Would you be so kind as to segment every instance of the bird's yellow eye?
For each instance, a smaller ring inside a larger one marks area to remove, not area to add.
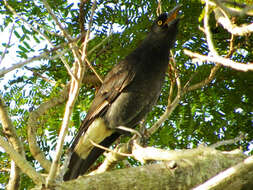
[[[161,26],[163,22],[160,20],[156,23],[160,26]]]

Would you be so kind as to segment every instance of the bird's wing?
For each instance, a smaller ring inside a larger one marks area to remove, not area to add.
[[[84,121],[83,121],[81,126],[76,136],[71,148],[74,149],[79,140],[79,139],[87,130],[90,124],[97,118],[101,116],[105,113],[108,108],[119,95],[125,87],[129,85],[133,79],[135,75],[135,73],[133,69],[133,66],[127,63],[127,59],[114,66],[113,68],[107,75],[102,85],[96,95]]]

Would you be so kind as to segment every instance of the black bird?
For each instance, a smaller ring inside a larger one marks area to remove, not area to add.
[[[138,124],[152,108],[155,104],[160,94],[165,75],[168,68],[169,56],[169,51],[174,44],[176,38],[177,28],[179,18],[177,17],[180,5],[171,10],[168,14],[164,13],[159,16],[154,22],[147,36],[138,47],[108,73],[102,85],[97,93],[89,110],[70,149],[71,153],[70,161],[68,166],[68,170],[64,176],[64,181],[76,178],[80,175],[84,174],[104,151],[92,145],[89,139],[103,146],[108,147],[123,133],[115,128],[122,126],[131,128],[135,128]]]

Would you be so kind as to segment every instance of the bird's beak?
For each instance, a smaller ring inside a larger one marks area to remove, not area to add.
[[[168,14],[168,18],[167,19],[164,23],[165,24],[163,25],[168,24],[177,18],[178,13],[180,9],[182,6],[180,3],[179,5],[178,5],[171,10]]]

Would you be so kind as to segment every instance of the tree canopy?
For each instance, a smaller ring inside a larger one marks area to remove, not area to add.
[[[61,163],[74,135],[86,113],[95,94],[107,72],[137,46],[146,35],[154,19],[162,12],[167,12],[177,4],[182,4],[181,12],[182,16],[180,23],[176,44],[170,53],[171,57],[165,82],[158,102],[144,122],[138,129],[146,135],[145,146],[172,150],[197,148],[200,144],[210,145],[221,141],[239,139],[217,148],[228,151],[240,148],[248,155],[252,155],[253,123],[253,37],[252,33],[253,5],[252,0],[236,0],[232,1],[220,0],[180,0],[176,1],[168,0],[155,1],[139,0],[80,1],[48,0],[25,1],[5,0],[0,2],[1,13],[0,30],[4,37],[1,41],[0,58],[0,93],[1,97],[0,132],[1,138],[8,141],[18,154],[32,165],[39,174],[43,173],[52,174],[52,166],[57,160],[57,150],[61,150],[58,156]],[[8,151],[0,148],[0,188],[4,188],[11,181],[10,168],[15,168]],[[17,172],[16,187],[27,189],[34,187],[37,182],[22,170]],[[119,161],[115,167],[119,169],[142,164],[129,156],[127,162]],[[132,137],[122,137],[116,144],[127,142]],[[63,144],[58,142],[68,133]],[[102,162],[104,158],[99,158],[98,163]]]

